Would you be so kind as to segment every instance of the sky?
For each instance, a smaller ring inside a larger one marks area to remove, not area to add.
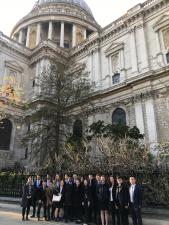
[[[127,10],[131,8],[137,4],[140,3],[144,2],[146,0],[85,0],[85,1],[91,9],[96,20],[99,24],[103,27],[107,25],[120,17],[127,12]],[[9,36],[12,29],[17,22],[24,16],[31,11],[36,0],[0,0],[0,31]]]

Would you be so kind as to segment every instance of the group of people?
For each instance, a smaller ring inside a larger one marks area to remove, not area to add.
[[[133,225],[142,225],[141,209],[142,203],[142,187],[137,182],[135,176],[131,176],[127,182],[124,182],[123,178],[119,176],[115,178],[114,176],[105,177],[104,175],[95,175],[97,176],[90,175],[83,177],[78,177],[75,173],[72,177],[67,174],[62,177],[58,174],[52,179],[48,174],[44,180],[38,174],[35,181],[32,180],[32,177],[28,177],[27,183],[24,186],[22,200],[22,220],[28,220],[31,205],[33,208],[33,214],[29,217],[34,218],[36,215],[39,221],[41,217],[41,209],[43,209],[43,215],[46,221],[66,221],[64,222],[74,221],[77,223],[89,224],[92,222],[96,224],[108,225],[108,215],[111,214],[111,223],[114,225],[129,225],[129,221],[128,217],[130,212],[133,221]]]

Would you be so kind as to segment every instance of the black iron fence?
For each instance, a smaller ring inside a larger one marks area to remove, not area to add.
[[[22,196],[22,184],[16,184],[18,185],[14,184],[16,185],[11,184],[7,184],[3,183],[5,184],[0,184],[0,196],[3,197],[9,197],[18,198]]]

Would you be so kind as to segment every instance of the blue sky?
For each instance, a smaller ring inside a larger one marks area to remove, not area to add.
[[[91,9],[97,22],[103,27],[107,25],[117,19],[121,16],[126,13],[127,10],[131,8],[136,4],[144,2],[146,0],[85,0]],[[4,34],[9,35],[13,27],[17,22],[19,20],[29,12],[32,8],[36,0],[1,0],[0,7],[0,29]]]

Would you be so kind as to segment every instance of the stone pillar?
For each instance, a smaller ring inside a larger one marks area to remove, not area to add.
[[[144,123],[143,112],[142,107],[142,103],[140,102],[136,102],[134,106],[135,106],[135,113],[136,121],[136,125],[139,129],[142,134],[146,133],[145,132]]]
[[[72,47],[75,47],[76,45],[76,26],[77,25],[73,24],[72,33]]]
[[[157,52],[157,58],[158,64],[159,62],[161,66],[164,66],[164,61],[163,56],[162,49],[160,41],[159,32],[157,31],[155,32],[156,36],[156,40]]]
[[[157,130],[155,117],[154,102],[152,98],[150,99],[149,99],[145,101],[146,117],[147,126],[148,132],[149,142],[152,153],[156,154],[156,147],[158,142],[157,137]]]
[[[119,53],[120,61],[120,71],[121,69],[120,74],[120,81],[124,81],[126,79],[125,68],[125,64],[124,53],[124,49],[121,49]]]
[[[131,61],[132,71],[133,73],[138,72],[138,65],[137,54],[136,43],[135,32],[135,28],[134,28],[130,30],[130,47]]]
[[[41,30],[41,24],[39,24],[41,23],[37,24],[37,31],[36,40],[36,44],[37,46],[40,42]]]
[[[94,63],[93,67],[94,65],[94,70],[95,82],[99,82],[95,85],[99,88],[97,89],[101,89],[102,85],[101,69],[101,60],[100,56],[101,52],[100,53],[100,48],[98,47],[94,52]]]
[[[23,44],[22,43],[23,37],[23,32],[24,31],[20,30],[19,35],[19,43]]]
[[[28,26],[27,31],[26,43],[26,47],[29,47],[30,35],[30,28],[31,30],[30,26]]]
[[[142,24],[140,27],[140,37],[139,39],[141,43],[141,54],[142,66],[142,70],[149,69],[148,53],[147,48],[148,50],[147,45],[145,35],[144,25]]]
[[[48,39],[52,40],[53,26],[52,21],[50,21],[49,24],[48,35]]]
[[[87,38],[87,31],[85,27],[83,32],[84,40]]]
[[[60,47],[64,47],[64,22],[61,22],[61,26],[60,37]]]

